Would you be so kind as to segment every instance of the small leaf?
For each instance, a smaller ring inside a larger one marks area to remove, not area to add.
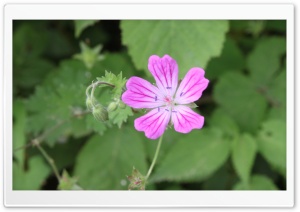
[[[214,129],[202,129],[193,131],[190,133],[181,137],[178,141],[168,152],[155,172],[152,177],[150,175],[150,181],[154,182],[167,181],[185,182],[194,181],[201,181],[208,178],[210,176],[225,163],[229,155],[230,144],[227,140],[223,140],[221,131]]]
[[[82,190],[82,188],[76,184],[78,180],[76,177],[70,177],[67,171],[65,170],[63,170],[62,177],[59,183],[58,188],[60,190]]]
[[[122,37],[122,43],[127,46],[134,63],[138,69],[147,70],[148,58],[154,54],[161,56],[168,54],[176,60],[179,66],[179,77],[182,78],[188,71],[191,67],[200,67],[205,68],[209,60],[213,57],[220,55],[225,39],[225,34],[228,30],[229,26],[228,21],[214,21],[200,20],[196,21],[176,20],[127,20],[121,21]]]
[[[246,184],[248,184],[250,178],[251,170],[253,166],[256,154],[257,147],[256,146],[256,142],[252,136],[248,134],[243,134],[237,139],[235,141],[233,145],[232,152],[232,160],[235,170],[242,181]]]
[[[88,27],[96,23],[99,20],[76,20],[74,21],[75,27],[75,37],[79,37],[82,32],[83,31]]]
[[[120,107],[119,107],[114,111],[109,112],[109,117],[110,121],[114,124],[117,124],[119,128],[123,125],[122,124],[126,122],[128,118],[128,117],[133,115],[132,109],[130,107],[126,106],[124,109]]]
[[[81,42],[80,45],[81,53],[79,54],[75,54],[74,57],[75,58],[83,61],[87,68],[90,69],[95,65],[95,63],[104,59],[104,57],[100,52],[102,48],[102,45],[98,45],[92,48],[91,48],[88,46],[83,42]]]
[[[232,188],[235,190],[278,190],[278,189],[274,183],[273,183],[271,179],[265,176],[261,175],[253,175],[250,180],[250,184],[248,186],[242,183],[243,182],[239,182]]]
[[[286,174],[286,123],[280,120],[269,120],[265,122],[264,122],[262,126],[262,130],[259,132],[258,137],[258,143],[257,141],[259,151],[268,162],[275,168],[279,170],[281,174],[285,176]]]

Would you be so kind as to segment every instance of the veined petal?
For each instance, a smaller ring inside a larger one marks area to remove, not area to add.
[[[188,104],[193,102],[197,100],[201,97],[203,91],[207,88],[209,81],[209,80],[204,77],[205,72],[203,69],[195,67],[195,68],[190,69],[180,84],[175,97],[175,103],[180,104]]]
[[[140,117],[135,120],[134,125],[137,131],[144,131],[146,136],[150,139],[156,139],[160,137],[164,132],[170,120],[171,115],[171,111],[166,107],[160,107],[152,110],[143,116]]]
[[[186,106],[180,105],[173,107],[172,117],[172,121],[174,125],[174,129],[178,132],[183,133],[188,133],[193,129],[200,129],[203,127],[204,123],[204,117],[196,113],[188,107]]]
[[[136,108],[153,108],[161,106],[164,104],[162,95],[157,87],[156,87],[149,82],[141,78],[137,77],[132,77],[127,81],[126,86],[127,90],[122,94],[122,100],[123,102],[131,107]]]
[[[175,93],[177,88],[178,82],[178,66],[176,61],[168,55],[165,55],[161,58],[155,55],[152,55],[149,59],[148,64],[148,68],[151,73],[155,79],[157,87],[162,91],[165,96],[170,95],[168,96],[173,96]]]

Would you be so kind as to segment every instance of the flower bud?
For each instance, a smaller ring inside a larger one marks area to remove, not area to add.
[[[93,109],[97,104],[97,100],[93,97],[88,96],[86,100],[86,104],[87,108],[89,111],[93,111]]]
[[[107,110],[109,112],[111,112],[116,110],[118,105],[116,102],[112,102],[108,105]]]
[[[126,104],[125,104],[121,101],[119,102],[119,106],[121,109],[125,109],[126,108]]]
[[[108,113],[105,107],[104,107],[100,104],[99,104],[95,106],[92,111],[93,115],[97,121],[99,121],[103,122],[108,120]]]

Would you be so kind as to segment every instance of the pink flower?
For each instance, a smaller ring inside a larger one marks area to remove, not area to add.
[[[161,58],[153,54],[149,59],[148,63],[148,67],[156,82],[157,87],[145,80],[136,76],[132,77],[127,81],[126,86],[127,90],[122,94],[122,101],[126,104],[133,108],[139,109],[143,108],[152,109],[146,114],[136,119],[134,123],[136,130],[145,132],[146,137],[152,139],[156,139],[162,135],[167,127],[170,119],[176,131],[182,133],[188,133],[193,129],[202,129],[204,122],[204,117],[194,112],[188,105],[201,97],[202,93],[208,86],[209,80],[204,77],[205,72],[203,69],[195,67],[190,69],[178,87],[178,66],[176,61],[168,55],[166,55]]]

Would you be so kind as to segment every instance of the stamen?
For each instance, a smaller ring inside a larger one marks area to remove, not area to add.
[[[155,96],[155,101],[157,101],[157,96]]]
[[[158,107],[158,112],[160,112],[160,107]]]
[[[181,92],[180,96],[182,96],[184,93],[185,92]]]
[[[168,111],[170,110],[166,109],[164,110]]]
[[[177,113],[177,111],[173,111],[171,112]]]
[[[168,89],[172,89],[172,87],[165,87]]]

